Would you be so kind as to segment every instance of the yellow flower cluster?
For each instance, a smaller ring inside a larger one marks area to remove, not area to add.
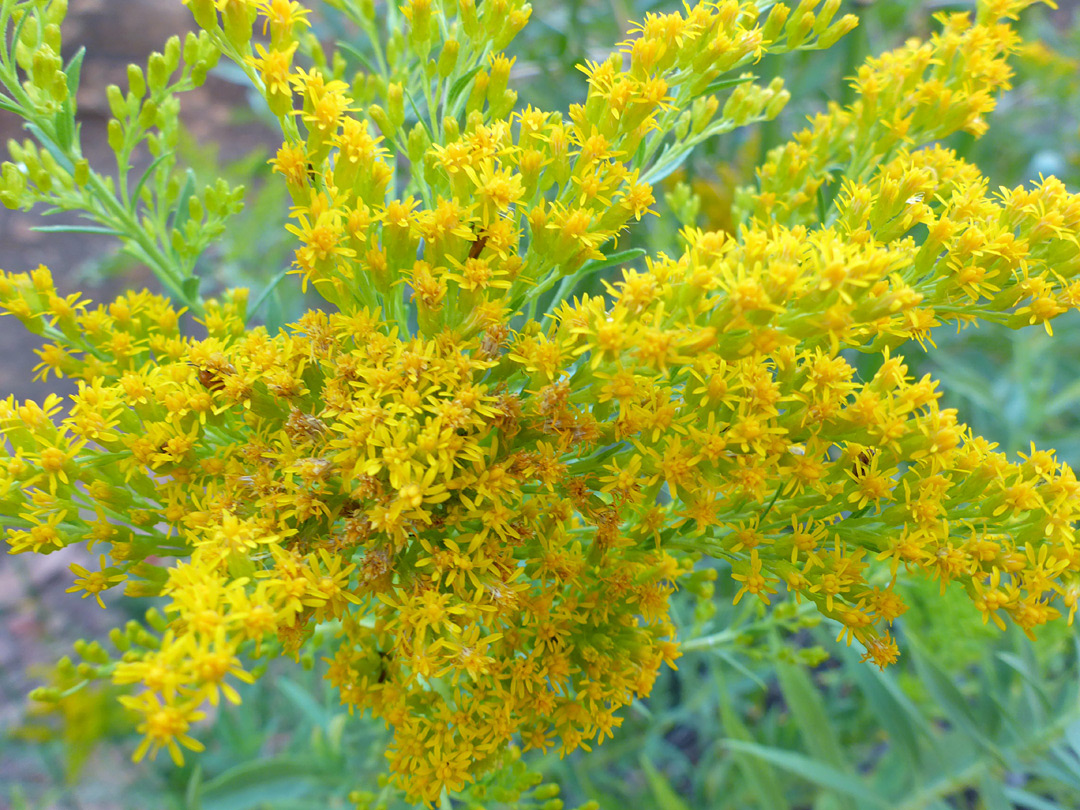
[[[714,573],[693,568],[702,555],[731,561],[740,592],[767,601],[781,590],[811,602],[882,666],[898,655],[887,626],[905,610],[897,577],[912,572],[965,588],[986,618],[1030,630],[1078,606],[1080,481],[1052,452],[1035,450],[1011,463],[940,406],[936,381],[912,378],[896,349],[947,321],[1043,325],[1080,302],[1080,200],[1055,180],[991,194],[977,169],[930,142],[960,128],[980,133],[1018,42],[1006,19],[1028,2],[983,2],[977,20],[952,14],[928,44],[910,43],[859,70],[856,103],[822,115],[762,167],[760,187],[742,194],[748,218],[737,234],[686,232],[686,250],[605,282],[605,296],[573,295],[580,280],[606,266],[602,249],[653,206],[652,187],[700,139],[776,113],[787,97],[780,86],[718,80],[769,51],[827,45],[853,26],[832,1],[775,7],[761,20],[755,5],[727,0],[646,19],[612,59],[586,66],[590,94],[565,117],[530,108],[509,115],[509,60],[497,54],[529,16],[518,0],[405,3],[410,40],[428,82],[406,133],[402,83],[389,81],[363,117],[345,80],[291,65],[307,12],[289,0],[190,0],[198,22],[253,69],[288,138],[273,162],[294,197],[295,271],[330,302],[278,334],[247,326],[245,290],[204,303],[205,338],[181,333],[181,312],[150,293],[128,293],[106,307],[58,293],[47,270],[0,275],[0,306],[48,339],[37,371],[79,380],[71,405],[0,402],[0,503],[12,552],[46,553],[74,543],[108,545],[99,571],[77,570],[76,589],[95,595],[124,581],[128,595],[169,598],[155,631],[115,635],[123,656],[101,670],[138,691],[122,700],[141,715],[142,753],[166,748],[178,763],[206,704],[240,700],[234,684],[253,679],[247,658],[300,652],[316,640],[332,640],[327,676],[348,706],[380,716],[395,730],[389,768],[410,797],[431,804],[501,763],[511,741],[567,752],[613,735],[620,706],[648,693],[660,667],[679,657],[667,604],[676,585],[695,587]],[[855,348],[876,357],[875,372],[862,380],[843,352]],[[260,14],[270,30],[269,47],[249,45]]]

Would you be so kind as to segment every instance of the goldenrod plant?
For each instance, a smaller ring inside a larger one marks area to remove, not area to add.
[[[620,249],[619,239],[654,210],[654,188],[706,140],[777,115],[789,98],[781,80],[759,84],[750,70],[763,55],[829,47],[857,25],[833,0],[786,5],[725,0],[645,17],[606,60],[586,63],[587,98],[559,113],[522,105],[511,85],[513,62],[503,52],[531,16],[524,0],[414,0],[377,9],[371,0],[323,0],[367,38],[367,49],[327,49],[310,28],[312,12],[293,0],[186,0],[200,33],[170,41],[109,94],[116,172],[83,159],[75,103],[81,56],[60,60],[64,0],[0,0],[0,106],[23,117],[31,139],[11,146],[0,194],[6,206],[77,212],[155,272],[168,296],[132,291],[103,306],[56,288],[48,268],[0,276],[0,306],[45,340],[37,373],[76,380],[71,401],[0,402],[0,500],[10,553],[46,554],[77,543],[93,551],[98,567],[73,566],[73,591],[96,598],[113,588],[160,605],[60,666],[62,683],[112,679],[143,735],[134,757],[201,749],[198,724],[221,703],[237,703],[266,660],[330,647],[326,676],[350,711],[370,712],[394,730],[387,758],[392,781],[413,801],[444,804],[489,772],[511,773],[520,749],[584,750],[617,734],[626,704],[648,695],[659,672],[681,655],[668,604],[677,587],[707,599],[717,572],[703,558],[729,561],[740,599],[793,599],[833,621],[868,662],[885,667],[900,653],[889,626],[907,609],[897,580],[916,574],[965,592],[986,621],[1027,631],[1075,612],[1080,594],[1080,481],[1049,449],[1007,458],[940,405],[937,381],[913,378],[900,352],[913,340],[931,347],[934,328],[988,322],[1041,329],[1080,302],[1080,198],[1050,176],[1031,187],[999,188],[939,141],[958,131],[982,136],[1022,43],[1010,22],[1033,0],[981,0],[975,13],[941,14],[934,35],[868,60],[852,78],[854,102],[830,107],[761,164],[756,183],[736,194],[733,232],[685,229],[669,254]],[[247,289],[202,297],[195,263],[243,203],[243,188],[199,184],[174,158],[180,93],[199,84],[222,55],[250,77],[284,136],[272,166],[292,198],[293,283],[326,301],[275,334],[256,324]],[[130,162],[141,148],[152,160],[137,177]],[[34,697],[57,700],[71,691],[44,687]]]

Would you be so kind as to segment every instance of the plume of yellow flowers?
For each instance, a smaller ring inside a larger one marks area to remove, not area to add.
[[[588,97],[565,114],[517,107],[504,48],[530,16],[523,0],[409,0],[401,7],[412,63],[379,51],[383,80],[346,82],[328,66],[294,67],[308,12],[291,0],[188,0],[204,37],[248,70],[286,134],[273,163],[293,197],[294,271],[328,302],[277,334],[248,325],[246,290],[200,303],[200,335],[182,327],[183,311],[155,294],[130,292],[104,307],[57,291],[47,269],[0,275],[0,306],[46,339],[37,373],[78,380],[71,403],[0,401],[0,503],[11,553],[48,553],[75,543],[104,547],[99,570],[76,569],[75,589],[95,596],[122,583],[128,596],[166,596],[166,610],[113,635],[118,658],[97,647],[85,670],[134,688],[122,701],[141,715],[138,755],[201,749],[191,730],[210,703],[238,702],[255,658],[300,653],[315,637],[334,640],[327,676],[347,706],[383,718],[394,732],[388,767],[411,798],[431,804],[500,764],[510,743],[569,752],[613,736],[622,706],[648,693],[659,670],[680,656],[667,605],[673,589],[709,578],[693,564],[704,555],[731,561],[741,597],[807,599],[883,667],[899,654],[888,625],[906,609],[896,578],[916,573],[965,590],[986,619],[1031,630],[1078,607],[1080,481],[1046,449],[1008,460],[940,405],[937,382],[912,377],[897,349],[948,321],[1041,325],[1080,303],[1080,199],[1051,177],[1033,187],[991,191],[978,169],[933,142],[959,129],[981,135],[1020,42],[1008,23],[1030,0],[986,0],[976,15],[944,14],[938,34],[868,61],[854,77],[855,103],[831,108],[767,158],[755,187],[740,192],[738,233],[686,231],[685,249],[604,282],[605,295],[574,295],[580,281],[616,263],[603,250],[653,206],[652,188],[703,139],[776,114],[788,98],[780,82],[761,87],[737,72],[765,54],[829,45],[855,25],[831,0],[770,8],[729,0],[647,17],[607,61],[587,64]],[[875,357],[876,372],[862,380],[844,354],[852,348]],[[365,30],[375,30],[372,5],[339,0]]]

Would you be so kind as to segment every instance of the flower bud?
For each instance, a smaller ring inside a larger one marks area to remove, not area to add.
[[[813,28],[813,34],[819,36],[827,29],[838,11],[842,0],[826,0],[821,8],[817,11]]]
[[[57,54],[61,53],[61,31],[59,25],[51,23],[44,27],[42,34],[42,38],[43,44]]]
[[[123,94],[119,87],[113,83],[107,86],[106,93],[107,99],[112,116],[116,119],[122,119],[126,117],[127,113],[127,108]]]
[[[129,64],[127,70],[127,74],[129,90],[137,99],[141,99],[145,95],[146,89],[146,84],[143,72],[140,67],[134,64]]]
[[[200,59],[201,43],[198,35],[189,31],[185,37],[182,50],[182,55],[183,61],[189,64],[193,64]]]
[[[256,5],[247,3],[247,0],[226,0],[222,12],[223,29],[226,39],[233,47],[242,52],[249,50],[249,45],[252,35],[252,29],[257,12]]]
[[[138,123],[141,128],[147,129],[155,125],[158,112],[158,106],[153,102],[148,100],[143,106],[138,119]]]
[[[152,53],[148,62],[148,81],[151,94],[156,94],[164,90],[167,85],[171,72],[168,66],[168,62],[165,56],[160,53]]]
[[[163,51],[166,69],[170,75],[179,67],[181,56],[181,44],[178,35],[173,35],[167,41]]]
[[[124,128],[119,120],[114,119],[109,121],[107,133],[107,139],[109,144],[113,151],[119,155],[122,151],[124,147],[125,137]]]
[[[790,19],[785,29],[787,37],[786,48],[793,50],[799,47],[806,39],[808,35],[813,28],[815,18],[813,12],[807,11],[804,14]]]
[[[443,141],[447,144],[457,140],[460,135],[460,125],[458,119],[452,116],[445,116],[442,123]]]
[[[857,16],[852,14],[848,14],[832,25],[819,36],[817,44],[819,48],[825,49],[831,47],[841,38],[856,28],[859,24],[859,20]]]
[[[456,39],[450,38],[444,44],[438,60],[437,68],[438,74],[441,78],[445,78],[451,74],[455,68],[457,64],[460,47]]]
[[[212,29],[216,27],[217,23],[217,14],[214,0],[189,0],[188,5],[192,12],[196,23],[200,28],[207,29]]]
[[[404,103],[404,86],[399,82],[393,82],[388,86],[387,95],[387,114],[395,132],[403,125],[405,120]]]
[[[384,136],[391,139],[397,131],[391,122],[384,108],[376,104],[368,106],[367,113],[368,117],[377,125]]]
[[[115,627],[110,630],[109,635],[110,640],[118,651],[122,653],[128,651],[131,647],[131,641],[123,632],[120,628]]]
[[[691,132],[696,135],[701,133],[710,123],[719,108],[719,99],[714,95],[698,97],[693,103],[691,109]]]
[[[790,14],[790,8],[780,2],[773,6],[765,23],[762,29],[762,34],[763,40],[767,43],[776,41],[780,35],[783,28]]]
[[[201,222],[205,214],[205,210],[202,202],[197,195],[192,195],[188,200],[188,205],[189,221],[198,223]]]
[[[786,105],[790,99],[791,95],[783,86],[783,80],[778,77],[770,83],[766,97],[768,99],[765,106],[763,115],[766,120],[771,120],[777,117]]]
[[[481,70],[475,75],[472,89],[466,105],[466,111],[469,113],[482,110],[487,93],[487,88],[490,81],[490,77],[488,73]]]
[[[409,133],[407,140],[407,150],[410,161],[415,165],[421,165],[424,155],[431,144],[431,140],[423,123],[418,122]]]
[[[52,0],[45,10],[45,14],[44,19],[48,24],[58,26],[62,23],[66,16],[68,9],[68,0]]]
[[[458,0],[458,8],[462,23],[463,28],[466,34],[470,39],[477,40],[480,33],[480,25],[477,16],[475,0]]]
[[[507,88],[508,82],[514,59],[508,59],[504,54],[498,54],[491,61],[490,80],[487,92],[489,104],[501,97]]]

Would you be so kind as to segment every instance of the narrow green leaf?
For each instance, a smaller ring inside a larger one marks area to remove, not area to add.
[[[863,802],[860,807],[873,807],[890,808],[894,805],[871,790],[855,776],[841,772],[821,761],[791,752],[750,742],[737,740],[727,740],[723,743],[729,750],[742,752],[780,768],[802,779],[826,789],[838,792]]]
[[[451,87],[446,97],[445,108],[450,109],[459,96],[479,72],[482,68],[482,64],[476,66],[461,76]]]
[[[344,41],[338,40],[335,44],[337,48],[341,49],[355,57],[368,72],[370,74],[378,74],[379,72],[372,64],[365,54],[349,43]]]
[[[309,691],[286,677],[279,676],[275,681],[281,692],[308,720],[313,726],[325,727],[329,720],[329,713],[314,699]]]
[[[1046,708],[1050,708],[1050,702],[1045,690],[1045,685],[1038,674],[1032,672],[1029,664],[1017,655],[1006,652],[998,652],[995,657],[1020,675],[1027,684],[1039,698]]]
[[[143,187],[149,179],[152,174],[163,161],[173,156],[173,152],[167,151],[155,158],[143,173],[135,187],[130,198],[134,203],[137,203]]]
[[[181,289],[187,302],[193,302],[198,300],[199,294],[200,279],[194,275],[183,279],[181,283]]]
[[[724,89],[755,80],[757,76],[753,74],[744,74],[738,77],[729,78],[716,80],[710,84],[702,91],[701,95],[708,95]]]
[[[436,140],[435,134],[432,131],[430,126],[421,113],[412,94],[406,89],[405,94],[408,99],[413,112],[416,116],[418,121],[422,124],[429,137],[432,141]],[[432,114],[430,110],[428,114]]]
[[[742,776],[759,799],[757,806],[771,810],[786,810],[790,807],[784,795],[779,778],[768,762],[733,749],[732,754]],[[719,699],[720,717],[724,732],[729,739],[725,742],[751,743],[752,736],[734,709],[722,678],[715,677]]]
[[[1080,401],[1080,380],[1075,380],[1067,386],[1058,394],[1050,399],[1044,407],[1046,415],[1051,417],[1056,416],[1073,407]]]
[[[693,150],[687,147],[677,148],[669,145],[661,154],[657,162],[643,173],[641,181],[655,186],[677,170],[689,157]]]
[[[1062,805],[1048,799],[1036,795],[1017,787],[1004,787],[1003,792],[1008,799],[1015,805],[1023,810],[1067,810]]]
[[[689,806],[681,800],[664,775],[659,771],[643,753],[640,758],[641,765],[656,803],[655,807],[659,810],[690,810]]]
[[[200,764],[196,764],[193,769],[185,791],[185,810],[201,810],[202,788],[202,768]]]
[[[923,685],[953,725],[988,751],[999,757],[1003,756],[1001,750],[986,734],[979,719],[953,681],[928,655],[912,636],[910,642],[913,649],[915,664]]]
[[[69,61],[67,66],[64,70],[66,77],[68,90],[70,98],[74,99],[78,92],[80,86],[81,76],[81,69],[86,51],[83,45]]]
[[[180,192],[169,228],[182,231],[183,227],[186,223],[190,215],[189,200],[195,191],[195,174],[193,170],[189,168],[186,174],[186,180]]]
[[[96,234],[118,236],[122,236],[121,232],[109,227],[99,226],[63,225],[56,225],[54,226],[35,226],[30,229],[37,232],[56,233],[73,233]]]
[[[793,714],[806,748],[833,766],[841,770],[849,771],[850,767],[842,752],[838,738],[826,711],[821,696],[804,667],[780,661],[775,668],[784,698]]]
[[[276,274],[275,276],[260,293],[253,304],[248,309],[247,314],[249,319],[256,313],[282,281],[289,273],[289,269],[285,269]]]
[[[256,807],[276,798],[295,798],[307,789],[309,780],[332,775],[332,764],[317,757],[298,757],[280,756],[250,762],[234,767],[212,780],[203,783],[201,791],[202,810],[238,810]]]
[[[925,720],[893,681],[891,675],[876,668],[857,663],[857,659],[853,653],[847,653],[848,667],[866,704],[875,715],[880,727],[887,730],[891,742],[905,760],[909,770],[917,770],[920,763],[920,739],[934,744],[934,732],[924,725]]]
[[[578,272],[581,275],[597,272],[616,265],[627,263],[647,254],[644,249],[634,248],[609,255],[602,259],[593,260],[584,264]]]
[[[67,155],[56,143],[51,136],[46,133],[37,125],[33,123],[27,122],[23,125],[27,130],[31,132],[38,141],[67,172],[72,173],[74,170],[74,165]]]
[[[728,650],[721,647],[710,651],[724,661],[731,667],[745,676],[752,681],[763,690],[767,689],[768,685],[762,678],[747,667],[741,662],[737,656],[731,654]]]
[[[1003,789],[1003,785],[998,774],[988,773],[979,781],[979,793],[983,802],[982,806],[983,810],[1014,810],[1013,806]]]
[[[53,116],[53,124],[56,134],[58,145],[65,153],[70,151],[73,145],[74,129],[73,117],[71,107],[71,98],[64,101],[60,108]]]

